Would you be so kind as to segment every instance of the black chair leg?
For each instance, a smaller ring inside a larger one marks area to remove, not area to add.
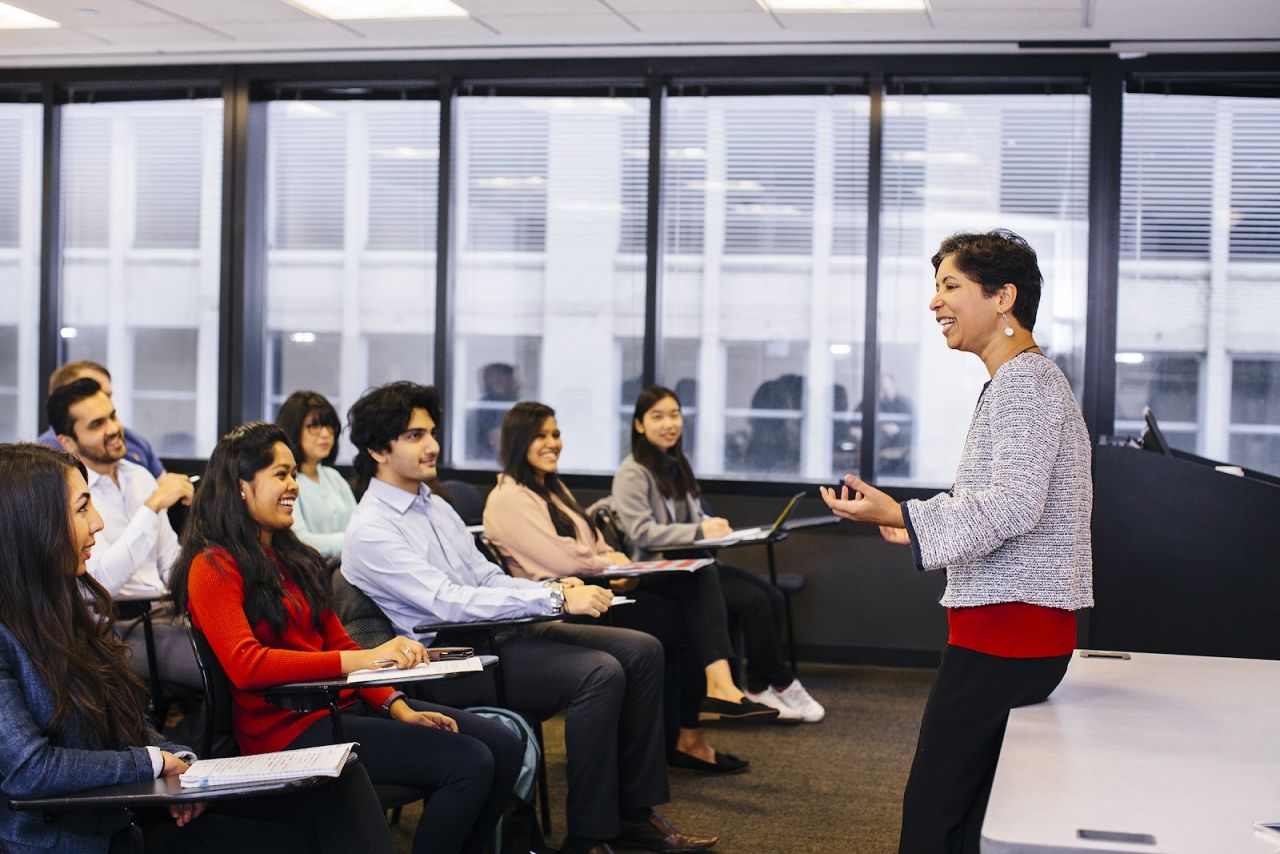
[[[786,625],[787,647],[792,676],[796,676],[798,673],[795,644],[794,630],[794,626],[791,607],[791,598],[789,593],[784,592],[785,621]]]
[[[543,835],[550,838],[552,830],[549,797],[549,790],[546,766],[546,755],[541,722],[533,723],[533,728],[539,747],[540,755],[536,778],[537,796],[540,803],[540,813]]]
[[[399,824],[401,817],[402,807],[398,806],[390,810],[389,824],[394,826]]]

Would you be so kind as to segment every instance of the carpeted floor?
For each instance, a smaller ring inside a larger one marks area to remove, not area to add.
[[[680,829],[720,834],[721,842],[714,850],[726,854],[802,854],[873,854],[896,851],[901,799],[923,707],[934,673],[930,670],[802,664],[801,675],[806,687],[827,709],[827,718],[817,725],[712,726],[707,730],[712,744],[752,762],[746,774],[722,778],[707,777],[676,769],[670,773],[672,800],[660,810]],[[565,833],[565,782],[563,730],[559,718],[543,724],[548,753],[553,829],[549,842],[556,845]],[[408,807],[394,832],[398,852],[408,852],[419,810]]]

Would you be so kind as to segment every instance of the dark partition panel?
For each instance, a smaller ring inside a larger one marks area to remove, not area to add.
[[[1262,478],[1240,477],[1216,471],[1211,461],[1157,454],[1129,447],[1097,447],[1094,460],[1095,496],[1094,520],[1095,606],[1090,623],[1089,642],[1094,648],[1236,657],[1280,659],[1280,485]]]

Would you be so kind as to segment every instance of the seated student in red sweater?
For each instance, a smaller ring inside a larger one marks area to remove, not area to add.
[[[402,668],[414,666],[426,657],[422,643],[401,636],[368,651],[351,641],[329,604],[324,560],[317,551],[301,543],[290,529],[297,494],[296,465],[285,434],[276,425],[255,421],[225,435],[212,453],[201,489],[194,500],[171,585],[180,607],[186,605],[194,625],[204,633],[232,683],[233,725],[241,751],[249,754],[330,743],[331,729],[326,710],[303,715],[269,704],[260,691],[274,685],[305,680],[332,679],[389,658]],[[481,851],[488,841],[520,768],[523,750],[519,739],[499,724],[468,713],[407,699],[403,693],[384,687],[345,692],[341,702],[345,737],[360,743],[359,755],[372,781],[431,789],[414,840],[414,854]]]

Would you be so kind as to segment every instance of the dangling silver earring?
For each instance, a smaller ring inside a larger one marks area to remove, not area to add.
[[[1003,331],[1005,336],[1011,337],[1015,334],[1015,330],[1013,328],[1008,322],[1003,312],[1000,314],[1001,320],[1006,324]]]
[[[243,490],[241,491],[240,492],[240,496],[243,500],[247,498],[246,494]]]

